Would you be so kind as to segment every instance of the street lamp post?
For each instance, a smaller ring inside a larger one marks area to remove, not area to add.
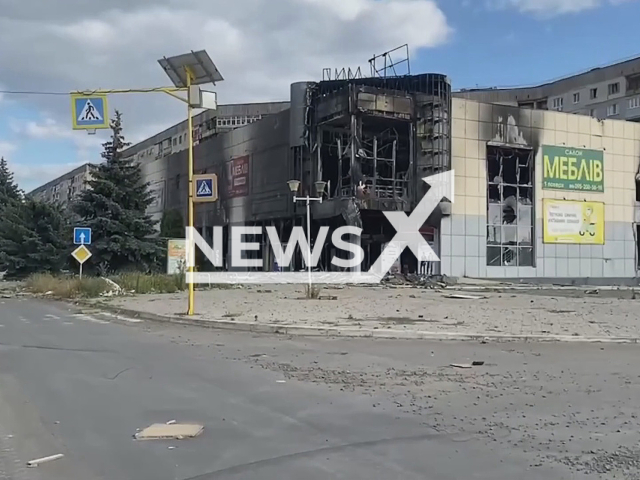
[[[192,116],[193,108],[199,108],[206,107],[206,103],[211,102],[211,96],[207,99],[205,93],[200,89],[200,85],[210,83],[214,84],[224,79],[205,51],[193,52],[158,60],[159,63],[176,88],[184,89],[187,93],[188,147],[188,218],[189,236],[187,240],[189,244],[188,250],[190,257],[188,264],[188,274],[190,278],[188,285],[189,290],[187,315],[194,315],[194,299],[195,293],[193,276],[195,259],[195,247],[191,237],[195,222],[195,204],[197,200],[194,196],[194,154],[193,121]],[[217,100],[213,100],[214,108],[217,107]]]
[[[103,89],[71,92],[72,100],[72,123],[74,130],[86,130],[90,133],[95,133],[96,129],[110,129],[106,104],[107,94],[144,93],[165,93],[187,104],[188,130],[188,224],[190,235],[194,227],[194,203],[198,202],[218,200],[209,194],[209,198],[194,198],[194,186],[193,175],[194,165],[192,112],[194,108],[217,109],[217,95],[213,92],[201,90],[200,85],[223,81],[223,77],[207,53],[201,50],[167,58],[166,56],[157,61],[173,83],[174,87],[164,87],[133,89]],[[193,242],[189,241],[190,245],[188,251],[191,258],[188,266],[189,280],[188,315],[194,315],[194,285],[193,280],[195,249]],[[91,119],[87,119],[83,109],[78,112],[78,105],[83,105],[86,109],[90,101],[92,110],[96,108],[93,104],[94,100],[101,108],[102,118],[97,117],[94,112]],[[186,93],[186,98],[181,97],[180,93]]]
[[[302,201],[306,202],[307,230],[307,252],[308,254],[307,259],[308,281],[309,288],[311,291],[312,283],[312,267],[311,262],[312,258],[311,249],[311,224],[310,205],[313,200],[322,203],[323,199],[322,198],[326,184],[324,181],[319,181],[315,182],[316,191],[319,197],[310,197],[307,193],[306,197],[300,197],[296,196],[300,184],[300,180],[291,180],[287,182],[292,193],[294,194],[293,199],[295,205],[298,201]]]

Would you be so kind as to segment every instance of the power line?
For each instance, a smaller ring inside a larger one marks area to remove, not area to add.
[[[0,90],[0,94],[17,95],[41,95],[60,96],[64,95],[69,97],[69,92],[56,92],[34,91],[22,91],[4,90]]]

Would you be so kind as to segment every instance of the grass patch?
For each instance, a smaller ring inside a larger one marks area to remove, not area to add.
[[[115,288],[102,278],[87,276],[82,278],[70,276],[58,276],[44,273],[31,275],[26,282],[27,289],[34,293],[41,294],[47,294],[57,298],[95,298]],[[185,290],[187,286],[184,275],[171,275],[128,273],[108,278],[116,283],[126,293],[132,292],[140,294],[159,293],[174,293]]]
[[[184,274],[167,275],[165,274],[152,274],[128,273],[109,277],[126,292],[133,292],[138,294],[161,293],[175,293],[186,290],[187,286]]]
[[[95,277],[86,277],[81,280],[79,278],[55,276],[50,274],[34,274],[27,279],[26,286],[32,293],[47,294],[59,298],[75,298],[84,297],[88,298],[97,297],[111,288],[103,279]]]

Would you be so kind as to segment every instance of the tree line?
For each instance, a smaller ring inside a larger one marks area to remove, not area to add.
[[[145,212],[154,200],[148,185],[145,181],[140,165],[133,160],[124,158],[123,151],[131,144],[126,142],[122,132],[122,115],[117,110],[110,124],[111,138],[103,144],[102,162],[93,168],[85,189],[67,205],[48,202],[26,195],[18,186],[4,158],[0,159],[0,272],[5,272],[5,278],[23,278],[34,273],[58,273],[67,269],[76,270],[78,265],[70,256],[73,249],[73,228],[77,226],[92,228],[91,258],[85,265],[88,271],[102,276],[129,271],[155,272],[164,270],[166,259],[166,238],[184,237],[184,227],[181,212],[168,210],[163,216],[158,234],[155,221]]]

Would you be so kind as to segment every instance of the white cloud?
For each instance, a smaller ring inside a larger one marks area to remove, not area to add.
[[[524,13],[530,13],[545,16],[554,16],[575,13],[596,8],[605,5],[617,5],[636,0],[488,0],[488,5],[493,8],[514,8]]]
[[[5,141],[0,140],[0,157],[8,158],[11,154],[17,150],[17,145],[11,142]]]
[[[95,163],[100,162],[100,156],[101,146],[104,141],[104,137],[97,135],[90,135],[83,131],[75,131],[63,124],[50,117],[46,117],[41,122],[33,121],[22,122],[14,120],[10,120],[10,127],[16,136],[26,139],[55,141],[60,140],[67,140],[72,142],[75,146],[77,150],[76,160],[82,163],[90,162]]]
[[[0,82],[8,88],[27,90],[67,91],[76,89],[144,87],[166,85],[168,81],[156,59],[193,50],[206,49],[226,79],[217,86],[220,103],[278,100],[288,99],[290,82],[320,79],[323,67],[358,67],[372,55],[408,42],[414,52],[446,43],[453,33],[447,19],[434,0],[235,0],[111,0],[107,2],[32,0],[7,3],[0,12],[0,56],[3,60]],[[109,96],[110,107],[120,109],[124,116],[125,136],[138,139],[154,125],[168,126],[184,118],[183,104],[160,94]],[[41,110],[47,109],[59,128],[68,128],[69,100],[63,97],[28,97]],[[51,125],[28,126],[32,135],[51,130]]]

